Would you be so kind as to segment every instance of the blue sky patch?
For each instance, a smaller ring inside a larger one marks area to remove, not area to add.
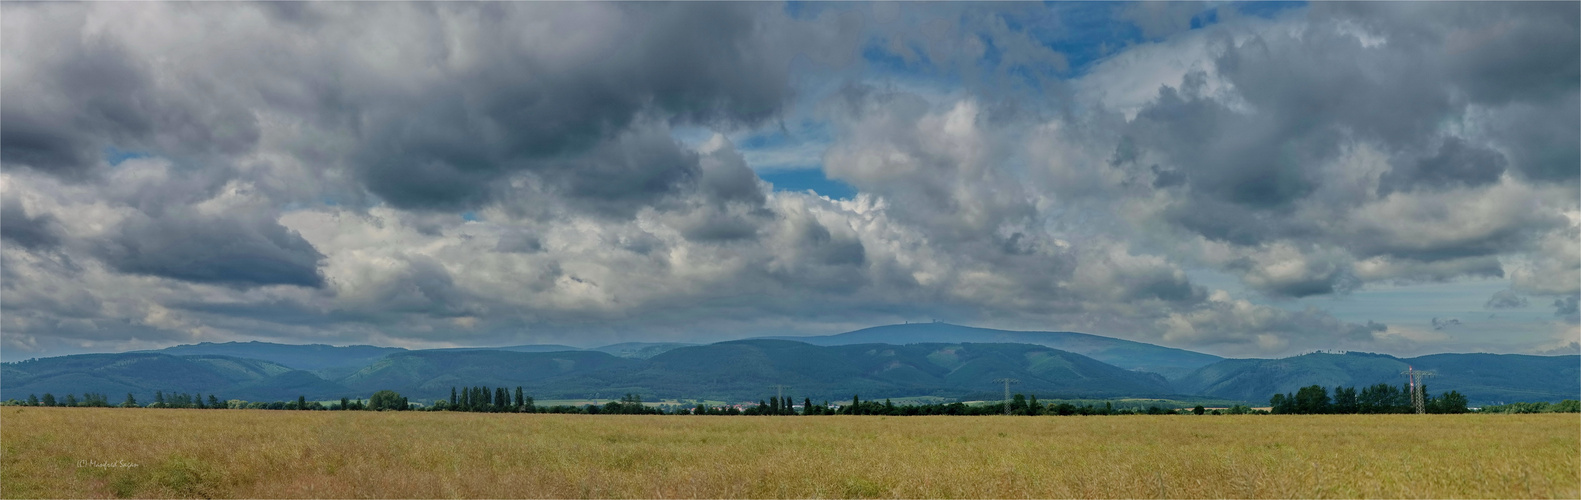
[[[112,146],[106,146],[102,152],[104,159],[112,166],[117,166],[126,160],[153,157],[151,153],[139,151],[125,150]]]
[[[763,173],[759,174],[762,179],[774,185],[774,190],[784,192],[804,192],[810,190],[820,195],[835,199],[852,199],[857,192],[855,188],[841,181],[829,179],[821,169],[802,169]]]

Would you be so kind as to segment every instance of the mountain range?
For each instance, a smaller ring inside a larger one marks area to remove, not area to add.
[[[879,326],[835,335],[803,337],[768,337],[825,346],[880,343],[884,344],[986,342],[1031,344],[1044,346],[1079,354],[1125,369],[1153,372],[1172,378],[1186,375],[1192,371],[1223,359],[1209,354],[1102,336],[1075,332],[1013,331],[971,327],[938,322]]]
[[[214,394],[226,399],[283,400],[302,396],[317,399],[363,396],[387,388],[419,401],[448,397],[451,386],[521,387],[539,399],[584,399],[634,393],[650,398],[756,400],[783,384],[796,396],[841,401],[856,393],[865,398],[932,396],[954,399],[997,399],[1003,378],[1018,380],[1015,391],[1050,398],[1196,397],[1265,404],[1269,396],[1316,384],[1326,387],[1402,383],[1407,366],[1433,373],[1426,386],[1434,393],[1457,389],[1475,405],[1515,401],[1552,401],[1581,398],[1581,356],[1537,356],[1489,354],[1441,354],[1411,358],[1361,353],[1317,353],[1280,359],[1226,359],[1185,350],[1074,332],[1023,332],[974,328],[936,322],[879,327],[822,337],[762,338],[699,345],[680,343],[626,343],[590,349],[551,345],[413,350],[372,346],[285,345],[260,342],[206,343],[135,352],[64,356],[0,364],[0,398],[24,398],[29,394],[98,392],[115,397],[129,393],[144,401],[157,391]]]

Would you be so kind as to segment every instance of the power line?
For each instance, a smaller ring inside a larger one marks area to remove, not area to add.
[[[1004,386],[1005,395],[1004,399],[1005,415],[1010,415],[1010,395],[1009,388],[1010,384],[1017,383],[1020,381],[1012,378],[1001,378],[993,380],[995,382],[1002,382]]]

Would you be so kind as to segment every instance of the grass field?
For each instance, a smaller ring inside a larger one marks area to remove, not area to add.
[[[735,417],[282,411],[61,408],[5,408],[0,416],[0,497],[646,497],[657,498],[810,497],[1001,498],[1042,497],[1213,498],[1221,497],[1471,497],[1581,497],[1581,419],[1573,414],[1495,415],[1000,417]]]

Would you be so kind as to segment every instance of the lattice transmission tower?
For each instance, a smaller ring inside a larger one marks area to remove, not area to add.
[[[1014,383],[1018,383],[1019,380],[1011,378],[1002,378],[993,380],[995,382],[1002,382],[1004,385],[1004,403],[1005,415],[1011,415],[1010,406],[1011,399],[1010,396],[1009,386]]]
[[[1428,371],[1418,371],[1408,364],[1408,370],[1400,373],[1407,375],[1410,385],[1410,395],[1413,406],[1417,414],[1426,414],[1426,403],[1425,386],[1422,379],[1436,375],[1436,373]]]

